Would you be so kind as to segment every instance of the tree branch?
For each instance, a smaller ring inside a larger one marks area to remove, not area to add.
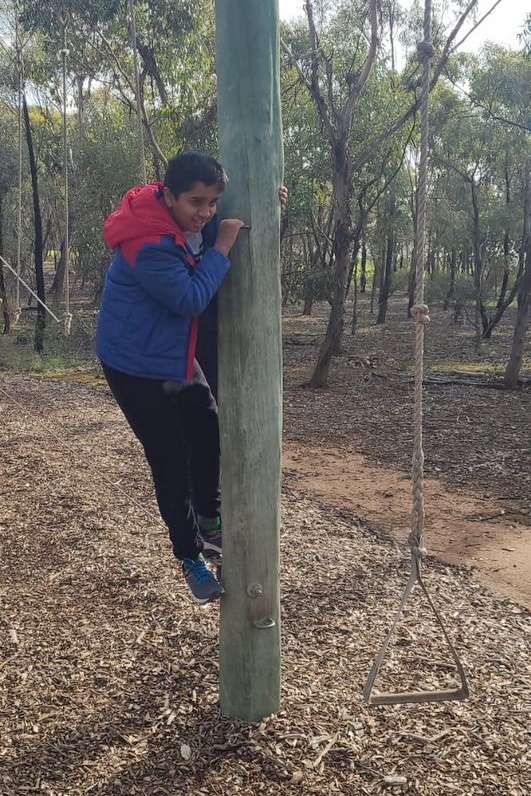
[[[358,154],[353,164],[353,170],[357,171],[369,160],[375,149],[384,141],[400,129],[408,119],[415,115],[420,106],[420,98],[417,98],[404,113],[379,135],[364,149]],[[450,57],[455,48],[451,46],[466,19],[477,3],[477,0],[470,0],[470,1],[455,25],[448,38],[442,53],[434,69],[432,78],[430,84],[430,92],[434,88]]]
[[[343,110],[343,121],[350,127],[352,118],[353,108],[363,91],[370,73],[376,56],[378,45],[378,30],[377,7],[377,0],[370,0],[369,13],[371,28],[370,46],[359,77],[353,84]]]

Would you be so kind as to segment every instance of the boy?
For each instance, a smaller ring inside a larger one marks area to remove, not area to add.
[[[211,156],[197,152],[185,152],[170,159],[163,183],[132,188],[104,223],[103,234],[106,245],[116,250],[106,277],[96,333],[96,351],[111,391],[143,448],[151,470],[160,513],[168,528],[174,554],[181,562],[183,573],[195,601],[201,605],[219,597],[222,587],[206,564],[205,556],[221,556],[221,533],[219,475],[219,434],[216,402],[195,356],[199,315],[207,308],[231,265],[227,257],[244,222],[239,219],[224,219],[216,227],[215,212],[227,179],[222,166]],[[198,257],[201,242],[214,244]],[[281,201],[285,201],[285,192],[280,191]]]

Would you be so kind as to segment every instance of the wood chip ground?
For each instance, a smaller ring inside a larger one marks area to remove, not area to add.
[[[360,697],[363,684],[401,596],[409,568],[406,551],[362,526],[349,512],[333,510],[285,484],[283,496],[282,561],[283,683],[281,712],[255,725],[221,718],[217,702],[218,605],[198,609],[190,601],[157,516],[149,477],[140,450],[106,391],[21,376],[1,377],[0,384],[20,405],[0,394],[1,467],[0,544],[0,795],[45,794],[49,796],[204,796],[415,794],[419,796],[526,796],[531,791],[530,652],[530,615],[511,601],[493,596],[476,583],[471,572],[429,561],[425,578],[467,670],[472,696],[467,702],[369,708]],[[427,605],[415,591],[382,670],[380,689],[445,687],[456,679],[451,659]]]

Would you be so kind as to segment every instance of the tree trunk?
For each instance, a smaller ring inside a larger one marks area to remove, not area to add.
[[[517,386],[523,358],[525,350],[526,339],[529,322],[531,299],[531,242],[527,248],[525,268],[518,293],[518,308],[510,355],[504,376],[504,381],[506,385],[513,388]]]
[[[455,294],[456,282],[457,257],[457,253],[455,249],[452,249],[450,260],[450,281],[449,286],[443,305],[443,309],[447,310],[449,305]]]
[[[349,222],[339,221],[335,228],[334,245],[335,258],[334,291],[330,315],[324,339],[319,351],[316,364],[312,375],[308,383],[310,387],[319,388],[327,386],[330,366],[334,355],[339,353],[343,329],[346,295],[347,283],[349,268],[349,251],[350,245]],[[348,209],[343,211],[348,214]]]
[[[41,302],[45,303],[46,299],[43,266],[43,244],[42,221],[38,188],[38,182],[37,165],[35,156],[26,95],[22,95],[23,111],[31,177],[34,218],[34,228],[35,232],[34,253],[36,288],[36,293]],[[38,302],[34,342],[34,349],[42,355],[44,348],[44,335],[46,324],[46,309]]]
[[[10,321],[9,306],[5,284],[3,264],[0,261],[0,302],[2,307],[3,325],[3,329],[2,334],[8,334],[10,330]],[[3,196],[0,191],[0,255],[4,257],[3,215]]]
[[[365,213],[361,211],[358,217],[358,220],[354,229],[351,235],[352,241],[350,259],[351,265],[348,275],[346,295],[349,295],[351,283],[355,270],[357,273],[357,266],[364,226],[366,221]]]
[[[353,302],[351,320],[351,335],[354,336],[355,335],[358,323],[358,266],[357,259],[354,266],[353,279]]]
[[[501,308],[504,303],[506,295],[509,277],[510,242],[509,234],[506,230],[504,234],[504,242],[503,246],[504,252],[504,269],[499,293],[496,306],[497,310]]]
[[[510,238],[509,231],[505,230],[504,234],[503,249],[504,269],[502,281],[496,306],[496,311],[500,310],[504,305],[509,277],[510,245]],[[511,183],[509,169],[509,153],[506,149],[505,158],[505,197],[506,207],[509,207],[511,199]]]
[[[378,257],[373,259],[373,276],[371,286],[370,309],[370,314],[373,315],[374,313],[374,305],[376,294],[377,285],[379,284],[380,280],[380,276],[382,267],[381,260],[383,259],[381,254],[379,251]]]
[[[475,315],[476,337],[476,347],[478,351],[481,347],[482,334],[488,326],[488,317],[486,308],[483,299],[483,281],[484,259],[481,247],[479,213],[479,206],[476,186],[473,175],[470,181],[473,210],[473,257],[475,296]]]
[[[2,307],[3,327],[2,334],[8,334],[10,331],[10,318],[9,307],[5,285],[4,272],[3,266],[0,262],[0,300]]]
[[[524,268],[524,260],[525,254],[524,250],[525,242],[525,234],[522,244],[522,250],[519,257],[518,266],[514,284],[507,296],[508,266],[506,265],[499,297],[493,317],[488,319],[488,323],[482,334],[483,339],[491,339],[492,332],[501,320],[506,310],[512,303],[514,299],[517,295]]]
[[[513,388],[517,386],[525,349],[527,330],[529,323],[531,299],[531,163],[527,163],[525,180],[524,215],[524,226],[522,246],[525,253],[525,260],[523,273],[519,281],[517,314],[510,355],[504,375],[504,381],[507,386]]]
[[[49,292],[55,295],[58,303],[63,298],[65,278],[65,265],[66,261],[65,254],[65,240],[63,237],[60,248],[60,255],[55,272],[53,281],[51,286]]]
[[[231,256],[233,265],[219,295],[219,376],[224,536],[223,584],[226,591],[221,601],[220,638],[220,700],[222,715],[253,722],[278,711],[280,703],[280,621],[279,568],[282,366],[280,267],[280,210],[278,190],[283,174],[279,63],[279,31],[277,0],[216,0],[219,137],[221,158],[230,178],[220,210],[225,216],[240,217],[252,228],[241,231]]]
[[[363,238],[361,252],[361,261],[360,268],[361,266],[360,281],[360,293],[363,294],[366,292],[367,276],[366,265],[367,267],[367,248],[365,238]]]
[[[385,263],[383,270],[379,295],[377,325],[384,324],[386,319],[386,315],[391,288],[392,280],[392,270],[394,255],[394,234],[390,230],[387,241]]]

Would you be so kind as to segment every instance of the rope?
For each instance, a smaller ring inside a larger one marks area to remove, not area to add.
[[[45,304],[25,281],[20,277],[6,259],[0,255],[0,260],[4,266],[5,266],[14,274],[17,279],[30,293],[39,303],[52,317],[57,323],[61,323],[60,319],[56,316],[50,308]]]
[[[395,704],[409,702],[415,703],[467,698],[469,692],[464,670],[445,628],[441,617],[428,592],[422,579],[421,564],[426,552],[423,543],[424,522],[425,518],[424,497],[423,405],[424,348],[424,329],[429,320],[429,309],[424,302],[425,240],[426,235],[429,119],[430,63],[434,53],[431,37],[432,1],[425,0],[423,39],[417,46],[417,55],[422,64],[421,95],[420,109],[421,129],[419,171],[415,266],[415,301],[411,314],[415,322],[415,354],[414,377],[412,481],[412,496],[411,529],[408,539],[411,555],[410,575],[403,594],[400,605],[389,631],[380,649],[363,690],[365,699],[372,704]],[[419,584],[432,609],[453,657],[461,682],[460,687],[444,690],[406,692],[371,696],[372,690],[395,628],[415,584]]]
[[[15,30],[16,64],[18,80],[18,96],[17,100],[18,104],[17,108],[18,112],[18,195],[17,218],[17,237],[16,260],[16,290],[15,309],[12,324],[16,326],[21,314],[20,297],[21,253],[22,223],[22,134],[23,112],[23,104],[22,100],[24,88],[24,69],[18,19],[18,5],[17,3]]]
[[[62,62],[63,121],[63,161],[64,183],[64,210],[65,214],[64,241],[64,280],[63,284],[65,297],[64,330],[65,336],[70,336],[72,316],[70,312],[70,290],[69,267],[69,183],[68,150],[67,105],[67,57],[69,53],[67,46],[67,27],[69,20],[69,15],[66,10],[62,10],[60,16],[61,23],[63,28],[63,47],[59,52]]]
[[[141,98],[140,79],[136,43],[136,24],[133,0],[129,0],[129,7],[131,31],[131,42],[135,81],[135,98],[137,109],[138,141],[140,153],[141,176],[144,184],[147,184],[147,176],[145,154],[144,136],[142,114]]]
[[[412,496],[411,531],[409,537],[413,568],[420,575],[421,562],[425,553],[422,542],[425,515],[423,490],[424,474],[423,430],[422,426],[423,408],[424,342],[424,327],[429,321],[429,309],[424,303],[424,275],[426,252],[425,237],[427,209],[427,191],[429,128],[430,62],[435,51],[431,42],[431,0],[425,0],[424,29],[424,38],[417,48],[417,54],[422,63],[422,73],[420,107],[421,131],[418,194],[417,234],[415,273],[415,303],[410,312],[415,321],[415,358],[413,422],[414,426],[412,468]]]

